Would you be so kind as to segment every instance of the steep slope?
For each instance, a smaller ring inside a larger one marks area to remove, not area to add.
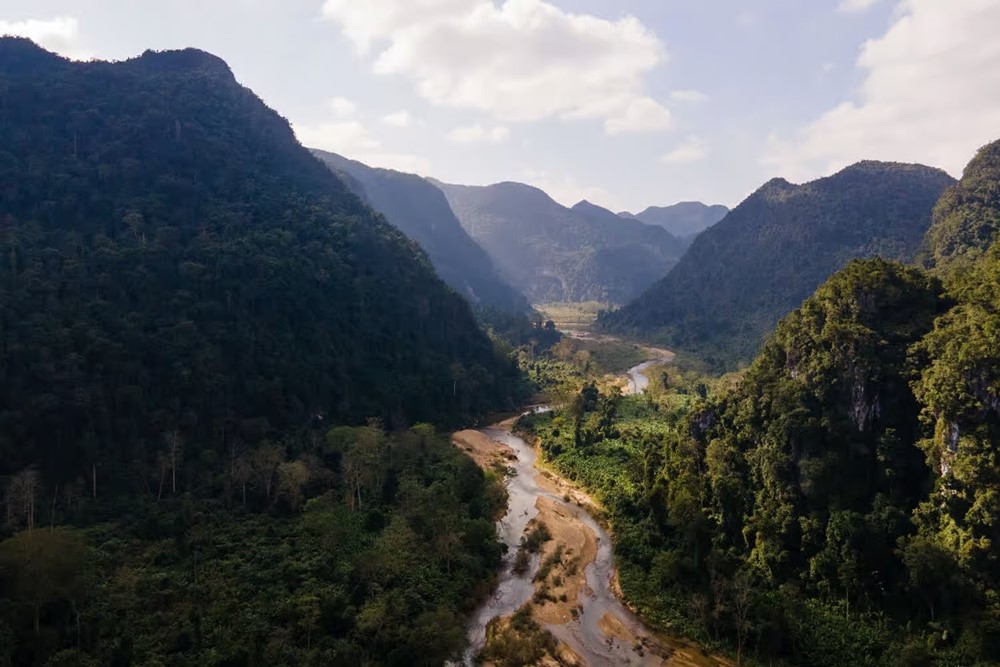
[[[703,560],[733,558],[733,568],[749,573],[757,590],[755,608],[749,614],[767,624],[767,618],[788,618],[797,630],[783,633],[774,624],[775,641],[758,644],[763,657],[783,656],[792,664],[890,664],[905,642],[930,646],[921,633],[966,633],[966,644],[980,659],[990,653],[974,647],[980,632],[975,626],[983,605],[961,580],[954,563],[912,551],[923,501],[928,499],[936,474],[915,445],[920,436],[919,404],[908,384],[912,374],[909,353],[948,306],[940,282],[918,269],[878,259],[855,260],[824,283],[801,307],[783,319],[738,384],[718,399],[693,411],[682,431],[690,434],[677,452],[695,452],[687,467],[704,470],[707,483],[699,485],[703,516],[710,516],[712,554]],[[894,625],[877,633],[845,616],[845,608],[855,613],[885,613]],[[790,581],[801,587],[796,596],[765,597]],[[844,618],[832,642],[824,630],[832,618]],[[682,549],[686,526],[670,538]],[[682,484],[671,484],[664,496],[680,495]],[[926,567],[942,567],[928,582]],[[972,654],[954,664],[975,664]],[[952,647],[943,642],[935,647],[943,652]],[[773,599],[777,608],[761,601]]]
[[[558,301],[597,301],[623,303],[664,275],[680,256],[683,246],[665,230],[635,221],[623,221],[610,212],[588,204],[574,209],[564,208],[539,189],[519,183],[508,182],[487,186],[466,186],[438,183],[463,227],[491,256],[507,280],[535,303]]]
[[[381,418],[389,425],[418,421],[455,422],[508,401],[514,374],[507,360],[497,358],[489,340],[478,328],[467,304],[442,283],[419,248],[361,203],[324,165],[297,143],[287,122],[239,84],[223,61],[197,50],[151,53],[120,63],[66,61],[21,39],[0,40],[0,254],[0,297],[3,355],[0,389],[0,475],[34,464],[56,484],[91,474],[97,464],[109,478],[129,462],[153,466],[168,431],[192,442],[191,457],[203,448],[223,454],[236,438],[254,441],[305,426]]]
[[[947,256],[967,263],[958,271],[950,261],[935,265],[944,279],[918,268],[876,258],[850,261],[780,322],[744,372],[711,380],[676,365],[655,382],[652,396],[582,395],[560,411],[530,418],[554,467],[582,483],[609,508],[623,593],[650,616],[700,628],[702,637],[723,638],[738,656],[750,656],[762,664],[827,665],[994,665],[1000,651],[1000,240],[984,251],[979,234],[957,234]],[[976,193],[1000,187],[1000,173],[983,173],[981,152],[965,174],[974,174]],[[973,210],[978,220],[993,220],[1000,207],[979,197]],[[727,616],[705,612],[712,600],[736,611]],[[970,187],[966,179],[942,198],[942,202]]]
[[[987,590],[995,597],[1000,587],[1000,238],[1000,141],[982,148],[966,168],[960,183],[945,193],[935,210],[934,224],[928,234],[928,262],[944,281],[955,306],[935,321],[933,330],[911,351],[916,373],[912,387],[923,407],[924,437],[919,444],[940,476],[933,495],[920,508],[921,537],[908,545],[912,560],[935,550],[940,563],[967,581],[966,591]],[[948,598],[948,582],[936,583],[930,603],[959,608],[965,601]],[[1000,632],[994,631],[990,651],[1000,656]],[[1000,617],[1000,609],[994,609],[994,617]]]
[[[651,206],[637,214],[622,212],[621,216],[637,219],[648,224],[657,225],[666,229],[674,235],[680,237],[688,237],[696,235],[720,221],[728,214],[729,210],[725,205],[707,205],[700,202],[680,202],[674,205],[663,207]]]
[[[374,209],[382,213],[390,223],[419,244],[427,254],[441,278],[473,304],[510,312],[526,312],[529,308],[527,301],[499,277],[489,256],[467,233],[456,218],[442,192],[430,182],[416,175],[374,168],[330,152],[313,150],[314,154],[337,173],[346,175],[345,182],[351,190]]]
[[[921,254],[921,263],[944,274],[969,268],[997,238],[1000,227],[1000,140],[982,147],[967,166],[959,183],[945,191],[934,209],[932,225],[927,234],[925,246]]]
[[[699,353],[718,366],[748,360],[779,319],[800,304],[817,286],[851,259],[876,256],[907,261],[913,258],[930,223],[931,211],[940,193],[955,181],[942,171],[922,166],[862,161],[830,177],[797,186],[779,178],[768,182],[715,225],[698,236],[678,265],[662,280],[621,310],[603,316],[598,322],[607,329],[636,332]]]

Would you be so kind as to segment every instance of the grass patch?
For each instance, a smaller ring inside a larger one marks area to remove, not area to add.
[[[530,553],[537,553],[540,549],[542,544],[550,540],[552,536],[547,526],[543,522],[539,522],[534,525],[524,537],[522,537],[521,548]]]
[[[557,642],[550,632],[542,628],[533,617],[530,605],[525,605],[512,615],[509,621],[496,618],[490,621],[487,627],[486,645],[478,657],[480,663],[489,661],[501,667],[525,667],[538,664],[546,655],[555,655]]]
[[[542,314],[545,319],[553,321],[559,330],[570,330],[583,331],[588,330],[596,319],[598,314],[602,310],[609,310],[614,306],[610,304],[593,301],[576,303],[572,302],[560,302],[534,305],[534,308]]]

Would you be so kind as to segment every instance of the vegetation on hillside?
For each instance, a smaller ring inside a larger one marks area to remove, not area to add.
[[[1000,653],[1000,525],[997,498],[1000,481],[1000,378],[996,373],[1000,343],[1000,248],[993,248],[968,278],[945,295],[940,282],[920,270],[881,260],[853,261],[782,322],[752,365],[738,378],[704,383],[667,365],[650,395],[622,397],[585,388],[565,410],[528,417],[521,423],[539,434],[546,457],[564,474],[580,482],[604,503],[613,527],[624,595],[647,617],[665,628],[728,648],[739,660],[796,665],[992,665]]]
[[[600,317],[598,323],[603,329],[633,334],[697,354],[716,368],[731,368],[750,361],[780,318],[799,306],[826,279],[853,259],[876,256],[907,261],[915,256],[931,220],[932,207],[943,190],[955,181],[942,171],[917,165],[861,162],[827,178],[796,186],[778,178],[764,185],[718,223],[699,235],[676,267],[641,296],[619,310]]]
[[[969,269],[995,241],[1000,229],[1000,140],[982,147],[967,166],[959,183],[947,189],[935,206],[932,225],[927,234],[921,256],[922,263],[943,275]]]
[[[224,473],[205,466],[184,466],[175,489],[169,468],[165,485],[113,506],[69,490],[70,507],[61,502],[65,490],[36,483],[29,493],[23,472],[8,490],[8,527],[21,530],[0,543],[0,664],[84,666],[146,664],[197,665],[440,665],[464,647],[466,615],[487,589],[502,552],[493,524],[506,499],[502,480],[482,471],[431,427],[423,425],[387,436],[378,425],[334,428],[327,433],[268,443],[227,463]]]

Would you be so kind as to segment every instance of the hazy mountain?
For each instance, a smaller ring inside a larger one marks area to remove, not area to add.
[[[942,171],[922,166],[864,161],[831,176],[798,186],[777,178],[765,184],[715,225],[698,236],[677,267],[636,300],[600,321],[607,329],[638,332],[728,363],[749,358],[781,317],[799,305],[817,286],[851,259],[876,256],[904,260],[912,260],[930,223],[932,208],[943,190],[955,181]]]
[[[371,167],[330,152],[313,150],[315,154],[336,172],[344,176],[345,183],[374,209],[383,214],[389,222],[421,246],[444,281],[474,304],[511,312],[524,312],[530,308],[525,298],[501,279],[489,255],[471,238],[458,221],[440,189],[430,182],[416,175]]]
[[[571,209],[560,205],[539,189],[519,183],[506,182],[488,186],[466,186],[438,183],[463,227],[492,257],[506,279],[535,302],[596,300],[622,304],[664,275],[676,262],[683,251],[683,244],[663,229],[636,221],[624,220],[605,209],[583,202]]]
[[[689,237],[697,234],[720,221],[730,211],[725,205],[707,205],[700,202],[681,202],[673,205],[663,207],[651,206],[637,214],[623,212],[619,214],[623,217],[634,218],[646,223],[663,227],[677,237]]]

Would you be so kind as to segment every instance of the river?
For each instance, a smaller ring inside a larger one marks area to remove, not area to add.
[[[468,631],[469,647],[464,658],[465,665],[473,665],[475,657],[484,645],[487,625],[493,618],[508,616],[530,600],[535,590],[533,579],[540,565],[540,557],[535,554],[527,571],[521,574],[514,573],[514,559],[527,525],[539,512],[539,499],[545,499],[562,507],[580,529],[593,531],[597,539],[596,557],[583,571],[587,581],[578,594],[579,616],[563,624],[543,624],[556,638],[567,645],[587,665],[594,667],[606,665],[656,665],[675,664],[668,656],[682,650],[684,661],[676,664],[718,664],[710,660],[700,661],[700,651],[656,637],[615,595],[613,581],[615,570],[611,538],[598,522],[578,504],[565,500],[566,496],[542,488],[534,447],[512,432],[513,420],[509,420],[477,431],[483,435],[510,448],[516,458],[510,457],[511,474],[508,479],[509,502],[506,514],[498,523],[498,533],[509,549],[502,565],[495,592],[475,612]],[[636,391],[643,391],[648,384],[638,382],[637,378],[645,379],[642,372],[653,364],[665,362],[663,357],[631,368],[627,373]],[[603,618],[606,630],[608,617],[612,619],[618,631],[610,636],[600,628]]]

